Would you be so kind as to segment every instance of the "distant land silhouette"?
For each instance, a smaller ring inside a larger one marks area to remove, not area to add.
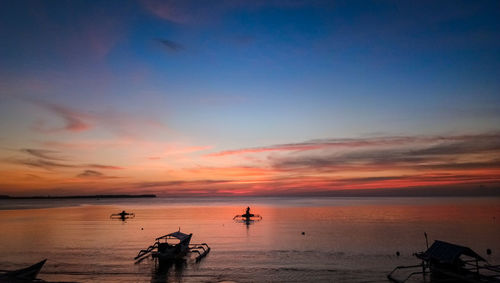
[[[0,199],[79,199],[100,198],[156,198],[156,195],[152,194],[130,195],[125,194],[121,194],[119,195],[88,195],[66,196],[21,196],[17,197],[5,195],[0,195]]]

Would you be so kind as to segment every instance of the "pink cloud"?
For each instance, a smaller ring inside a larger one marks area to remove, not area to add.
[[[65,131],[78,132],[85,131],[93,127],[90,122],[91,116],[72,108],[56,104],[50,103],[36,99],[26,98],[24,99],[35,104],[49,111],[61,120],[63,121],[64,126],[46,126],[44,121],[39,121],[34,125],[34,129],[43,132],[52,132]]]
[[[91,126],[88,122],[84,121],[90,117],[82,113],[72,109],[58,105],[52,104],[48,104],[47,107],[57,115],[64,120],[65,125],[62,129],[70,131],[74,131],[76,132],[83,131],[87,130],[91,128]]]
[[[166,127],[163,122],[147,117],[142,117],[136,116],[126,113],[117,112],[110,109],[103,111],[89,111],[85,112],[64,105],[52,103],[36,99],[27,98],[23,100],[29,101],[47,110],[58,118],[63,122],[64,126],[47,126],[45,121],[39,121],[34,125],[34,129],[46,133],[62,131],[79,132],[90,130],[96,127],[104,128],[117,135],[136,139],[143,136],[147,132],[156,132],[160,129],[165,131]]]
[[[450,136],[398,136],[390,137],[347,139],[336,139],[316,140],[299,143],[273,145],[261,147],[239,149],[222,151],[205,155],[207,157],[220,157],[230,155],[237,155],[249,153],[256,153],[278,151],[290,152],[291,151],[307,151],[323,149],[344,148],[358,148],[381,147],[400,146],[420,144],[424,145],[426,144],[431,145],[435,143],[471,142],[477,139],[481,139],[485,138],[489,139],[493,138],[495,139],[500,136],[497,132],[492,134],[472,135]]]
[[[154,15],[162,19],[178,23],[184,23],[188,22],[192,20],[192,16],[190,10],[191,1],[172,1],[168,0],[164,1],[158,0],[143,0],[141,2],[146,9]]]

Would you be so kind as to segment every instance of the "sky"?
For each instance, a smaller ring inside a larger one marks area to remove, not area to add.
[[[312,195],[341,190],[363,190],[466,187],[475,190],[481,187],[500,187],[500,1],[389,1],[243,0],[195,1],[191,0],[27,1],[0,0],[0,194],[16,196],[39,195],[130,194],[152,193],[163,196]]]

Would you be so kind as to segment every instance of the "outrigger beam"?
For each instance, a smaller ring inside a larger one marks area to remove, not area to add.
[[[195,257],[196,262],[198,262],[203,258],[210,252],[210,247],[205,243],[201,243],[203,244],[194,244],[190,245],[190,252],[199,254]]]
[[[249,219],[255,219],[262,220],[262,216],[261,216],[258,214],[252,214],[252,216],[240,215],[235,215],[233,218],[234,221],[236,218]]]
[[[425,276],[426,272],[425,271],[425,266],[422,264],[417,264],[419,265],[403,266],[398,266],[394,268],[392,272],[387,275],[387,278],[392,281],[398,283],[402,283],[406,282],[409,278],[413,276],[413,275],[422,274]],[[415,268],[417,267],[422,267],[423,269],[423,271],[416,271],[411,273],[403,280],[398,279],[392,276],[394,272],[398,271],[397,270],[409,268]]]
[[[150,246],[146,249],[141,250],[138,254],[134,259],[135,260],[137,260],[147,255],[152,252],[156,247],[157,249],[158,243],[154,243],[156,244]]]

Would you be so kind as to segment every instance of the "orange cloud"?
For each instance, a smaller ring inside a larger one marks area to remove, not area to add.
[[[16,181],[9,182],[10,187],[14,186],[44,188],[57,187],[61,189],[84,188],[91,190],[151,193],[162,195],[287,195],[328,194],[337,191],[400,189],[405,191],[409,188],[427,188],[429,192],[449,186],[475,188],[481,186],[500,186],[500,134],[490,134],[430,137],[395,137],[364,139],[341,139],[263,147],[246,150],[235,150],[231,158],[202,158],[199,153],[212,148],[208,146],[193,146],[174,143],[149,142],[119,139],[104,142],[82,152],[101,152],[106,155],[110,149],[119,149],[120,165],[106,165],[99,162],[75,162],[61,153],[74,148],[61,145],[60,151],[53,148],[24,148],[17,152],[24,156],[4,159],[3,166],[9,169],[12,164],[23,165],[25,173],[12,175]],[[120,170],[120,178],[109,177],[100,170]],[[256,157],[244,155],[239,156],[243,153],[260,153]],[[112,155],[105,160],[118,160]],[[8,187],[4,180],[3,187]]]

